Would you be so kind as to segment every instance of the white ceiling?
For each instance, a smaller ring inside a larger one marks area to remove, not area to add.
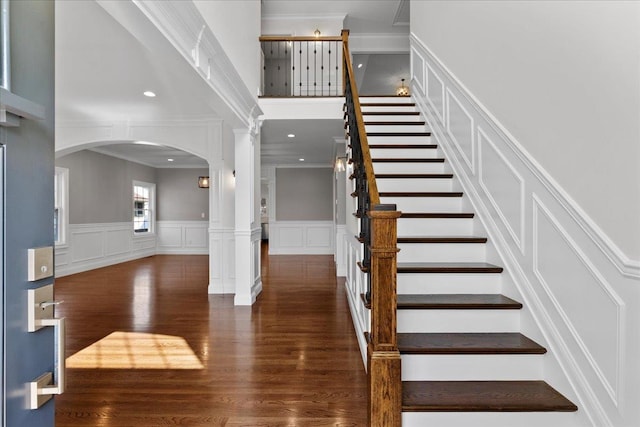
[[[270,164],[287,165],[320,164],[328,165],[332,164],[335,158],[337,148],[336,137],[344,144],[344,123],[340,120],[266,120],[262,126],[261,131],[261,162],[266,165]],[[293,138],[288,137],[287,134],[295,134]],[[305,161],[300,161],[301,157]]]
[[[131,34],[95,1],[58,0],[56,4],[56,116],[57,122],[78,121],[152,120],[218,117],[210,89],[199,76],[141,13],[132,13],[131,18],[139,29],[138,34]],[[261,138],[263,164],[300,164],[298,158],[304,158],[307,164],[331,164],[336,151],[334,138],[344,135],[341,121],[294,120],[290,121],[268,121],[263,124]],[[302,15],[345,14],[352,33],[408,33],[407,0],[347,0],[315,1],[262,0],[263,14],[276,15]],[[99,152],[157,167],[207,167],[204,160],[168,147],[143,145],[127,143],[100,147]],[[158,94],[155,98],[147,98],[141,94],[148,89]],[[285,138],[288,133],[296,133],[296,139]],[[173,158],[175,162],[167,162],[166,158]],[[140,32],[145,32],[146,37],[140,37]]]

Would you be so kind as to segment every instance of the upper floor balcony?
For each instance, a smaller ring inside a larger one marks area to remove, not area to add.
[[[344,30],[340,36],[322,36],[317,32],[317,36],[305,37],[281,36],[260,36],[262,58],[261,87],[261,97],[272,98],[313,97],[344,97],[344,44],[348,42],[348,31]]]

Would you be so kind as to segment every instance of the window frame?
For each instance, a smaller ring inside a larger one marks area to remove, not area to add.
[[[55,167],[54,180],[54,243],[55,247],[64,247],[68,245],[69,223],[69,168]],[[56,217],[55,213],[56,209],[58,213],[56,222]],[[57,240],[55,234],[57,230]]]
[[[132,212],[132,230],[134,237],[141,237],[153,235],[155,234],[155,217],[156,195],[156,184],[142,181],[133,180],[131,190],[132,188],[131,198],[132,206],[131,204]],[[136,205],[135,188],[138,187],[145,187],[148,191],[148,220],[149,224],[146,231],[136,231]]]

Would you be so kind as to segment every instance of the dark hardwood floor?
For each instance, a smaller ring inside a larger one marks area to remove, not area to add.
[[[208,261],[206,256],[156,256],[58,279],[56,283],[56,299],[65,301],[57,310],[57,315],[67,317],[67,391],[56,399],[56,426],[107,426],[111,427],[182,426],[366,426],[366,379],[342,283],[336,283],[332,256],[266,256],[263,251],[263,291],[253,307],[234,307],[232,296],[207,295]]]

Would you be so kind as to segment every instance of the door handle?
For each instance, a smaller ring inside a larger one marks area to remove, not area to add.
[[[53,283],[37,289],[28,290],[28,332],[34,332],[48,326],[54,328],[54,373],[46,372],[34,380],[28,383],[29,389],[29,409],[37,409],[57,394],[62,394],[65,389],[65,322],[65,318],[53,318],[53,307],[61,302],[53,302]]]

